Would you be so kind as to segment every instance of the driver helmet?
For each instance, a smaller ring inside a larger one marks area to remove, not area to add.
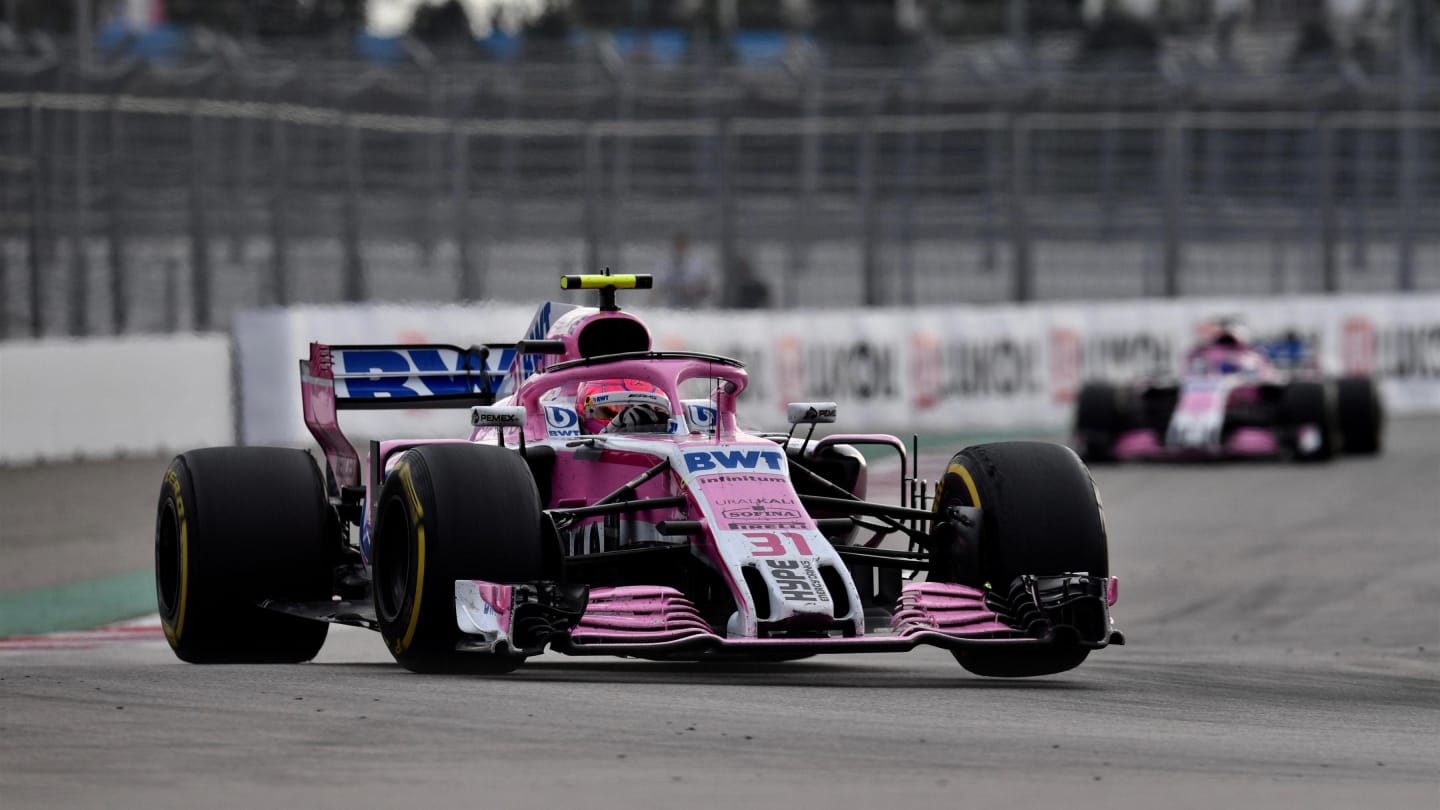
[[[582,383],[577,389],[576,408],[583,432],[587,434],[622,431],[653,432],[667,430],[670,419],[670,400],[659,387],[639,379],[610,379]]]

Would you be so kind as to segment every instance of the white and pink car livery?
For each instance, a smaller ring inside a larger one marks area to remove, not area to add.
[[[1121,459],[1147,458],[1167,453],[1195,455],[1217,453],[1235,457],[1274,456],[1282,449],[1277,430],[1258,424],[1238,424],[1227,430],[1227,415],[1239,410],[1261,411],[1267,406],[1262,393],[1264,386],[1282,386],[1284,381],[1261,352],[1239,344],[1212,343],[1192,349],[1185,361],[1186,374],[1179,385],[1177,399],[1163,437],[1152,430],[1136,429],[1123,434],[1116,443],[1114,453]],[[1312,451],[1319,443],[1319,424],[1296,425],[1299,448]]]
[[[1326,379],[1314,370],[1279,370],[1265,352],[1247,342],[1237,330],[1222,324],[1186,357],[1180,379],[1156,379],[1125,386],[1095,381],[1083,387],[1078,400],[1072,444],[1087,462],[1217,458],[1293,458],[1299,460],[1327,460],[1337,451],[1363,453],[1378,449],[1382,417],[1378,393],[1369,378]]]
[[[747,373],[738,361],[700,354],[652,352],[645,324],[614,306],[615,289],[648,285],[646,277],[580,276],[566,282],[602,292],[600,308],[545,304],[522,341],[514,346],[313,347],[301,373],[306,422],[325,454],[338,510],[360,527],[360,551],[369,565],[378,492],[405,451],[430,443],[503,445],[526,459],[536,482],[560,561],[550,574],[564,589],[537,582],[453,581],[457,649],[473,654],[527,656],[549,648],[568,654],[614,654],[655,658],[691,658],[715,655],[793,657],[822,652],[903,651],[923,643],[957,651],[1007,648],[1022,656],[1060,645],[1083,652],[1123,641],[1108,615],[1117,587],[1106,571],[1039,570],[1005,584],[940,575],[940,542],[973,548],[981,544],[981,505],[939,509],[911,471],[905,442],[886,434],[834,434],[812,440],[816,424],[835,421],[834,403],[793,403],[790,434],[749,433],[736,424],[736,402],[747,386]],[[338,428],[337,409],[385,407],[470,407],[472,430],[464,439],[379,441],[369,444],[368,482],[362,481],[359,455]],[[637,380],[672,404],[667,422],[645,428],[584,433],[576,395],[588,381]],[[865,465],[854,445],[890,446],[901,456],[900,505],[867,502]],[[364,610],[322,618],[374,627]],[[1045,674],[1068,666],[1020,666],[1014,674]],[[542,622],[517,620],[524,611],[550,616]],[[885,547],[886,538],[905,538],[901,548]],[[793,436],[803,424],[811,435]]]

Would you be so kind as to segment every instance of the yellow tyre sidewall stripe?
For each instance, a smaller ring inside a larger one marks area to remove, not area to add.
[[[167,473],[165,479],[171,490],[176,510],[179,533],[179,552],[180,550],[178,608],[173,626],[167,618],[162,617],[162,626],[168,641],[173,645],[179,644],[184,628],[188,598],[188,523],[178,476],[172,468]]]
[[[976,485],[968,469],[961,462],[953,462],[947,467],[946,476],[953,474],[960,478],[964,484],[970,498],[970,505],[976,507],[980,507],[981,505]]]
[[[416,630],[420,613],[425,569],[425,534],[423,525],[417,527],[417,567],[415,591],[411,614],[405,634],[395,647],[395,653],[403,653],[410,647]]]
[[[402,462],[391,472],[400,476],[407,500],[412,512],[412,524],[416,534],[416,581],[410,616],[406,631],[394,647],[395,654],[403,653],[411,646],[417,627],[420,614],[426,563],[425,564],[426,540],[421,503],[414,485],[409,465]]]
[[[960,478],[966,489],[970,499],[970,505],[977,508],[981,506],[978,490],[971,474],[967,468],[959,461],[952,461],[948,466],[936,493],[934,509],[937,513],[943,498],[943,486],[945,478],[952,474]],[[984,588],[990,590],[992,585],[988,582],[984,582]]]

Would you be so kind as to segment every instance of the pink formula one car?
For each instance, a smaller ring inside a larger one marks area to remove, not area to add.
[[[1377,387],[1369,377],[1347,377],[1328,381],[1317,370],[1293,362],[1303,352],[1293,338],[1262,348],[1249,344],[1239,326],[1223,322],[1214,328],[1213,336],[1189,353],[1181,380],[1151,380],[1128,386],[1097,382],[1084,385],[1078,397],[1072,444],[1087,462],[1165,459],[1233,458],[1289,458],[1305,461],[1329,460],[1336,452],[1374,454],[1380,451],[1384,415]],[[1271,360],[1277,356],[1291,359],[1282,367]]]
[[[1016,442],[971,446],[953,456],[933,492],[917,478],[904,442],[885,434],[813,436],[816,424],[835,420],[834,403],[793,403],[790,433],[752,433],[737,427],[736,405],[748,382],[740,362],[702,354],[653,351],[645,324],[614,306],[616,289],[651,286],[647,276],[565,276],[562,287],[599,290],[599,308],[544,304],[522,342],[462,349],[449,346],[313,346],[301,369],[305,417],[327,460],[323,478],[305,451],[251,446],[198,450],[176,457],[165,477],[158,506],[156,549],[159,607],[171,647],[186,662],[299,662],[317,655],[330,621],[377,629],[398,663],[415,672],[509,672],[543,650],[662,659],[792,659],[828,652],[903,651],[925,643],[950,650],[967,670],[993,676],[1045,675],[1072,669],[1093,650],[1124,641],[1109,617],[1117,588],[1109,573],[1105,526],[1092,480],[1077,455],[1060,445]],[[470,410],[472,430],[465,439],[371,441],[363,479],[359,456],[337,426],[336,409],[458,407]],[[899,506],[865,500],[872,483],[857,444],[892,448],[900,457]]]

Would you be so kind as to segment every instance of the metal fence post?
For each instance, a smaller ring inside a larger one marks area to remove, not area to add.
[[[433,262],[437,240],[436,205],[444,197],[443,164],[442,157],[445,151],[446,132],[435,133],[417,133],[413,140],[422,151],[424,193],[416,206],[419,215],[417,230],[423,261],[427,267]],[[443,116],[442,90],[434,69],[426,70],[425,88],[428,116],[438,118]]]
[[[719,278],[718,303],[722,306],[729,306],[735,299],[736,290],[733,275],[737,260],[735,211],[734,212],[736,148],[731,117],[728,110],[716,119],[716,144],[717,148],[716,197],[717,210]]]
[[[1010,171],[1009,227],[1012,250],[1012,300],[1019,302],[1029,301],[1033,295],[1033,256],[1028,217],[1028,181],[1030,157],[1030,129],[1022,114],[1016,112],[1010,119],[1011,162]]]
[[[1207,111],[1204,117],[1204,171],[1205,175],[1204,188],[1206,203],[1203,207],[1205,224],[1205,231],[1207,238],[1214,239],[1220,229],[1219,218],[1223,209],[1221,203],[1227,189],[1226,170],[1226,148],[1231,142],[1230,133],[1218,126],[1211,111]]]
[[[268,221],[271,243],[271,263],[269,277],[270,302],[278,306],[286,306],[289,302],[289,249],[287,211],[290,172],[288,127],[282,115],[272,112],[271,127],[271,154]]]
[[[207,331],[211,328],[212,286],[205,182],[209,165],[203,139],[204,122],[198,112],[198,105],[192,104],[190,112],[190,158],[189,187],[190,227],[192,330]]]
[[[239,118],[234,129],[236,140],[234,161],[225,161],[232,170],[233,206],[227,217],[229,228],[229,262],[238,264],[244,257],[245,244],[250,232],[249,214],[254,160],[254,120],[252,116],[246,115]],[[241,97],[249,101],[250,89],[246,85]]]
[[[45,319],[44,273],[46,250],[48,214],[46,189],[48,148],[45,140],[43,111],[32,94],[29,100],[28,117],[29,125],[28,130],[30,158],[30,204],[31,214],[28,232],[29,247],[28,252],[30,322],[31,336],[38,339],[44,335]]]
[[[609,190],[609,199],[606,209],[608,220],[606,229],[610,254],[620,261],[625,243],[626,224],[624,214],[624,204],[627,199],[634,144],[632,137],[616,134],[613,138],[611,150],[612,156]],[[635,88],[631,69],[627,66],[621,68],[618,78],[617,120],[629,122],[634,120]]]
[[[1398,288],[1407,291],[1415,289],[1415,246],[1420,193],[1419,188],[1421,165],[1419,134],[1414,108],[1408,102],[1400,117],[1400,164],[1399,168],[1400,190],[1400,228],[1398,250]]]
[[[164,331],[173,334],[179,330],[179,278],[181,271],[178,257],[171,255],[164,260],[164,274],[162,294],[162,300]]]
[[[862,246],[863,306],[879,306],[884,303],[885,293],[877,256],[878,242],[878,206],[876,200],[876,176],[877,149],[873,110],[867,110],[859,122],[859,134],[857,145],[857,190]]]
[[[982,268],[988,272],[993,272],[998,264],[997,236],[1000,229],[1000,210],[1008,196],[1004,189],[1005,182],[1004,147],[1008,132],[1004,125],[1009,119],[999,109],[993,109],[990,114],[985,135],[985,200],[981,218],[982,238]]]
[[[1107,73],[1111,74],[1110,83],[1111,91],[1106,101],[1111,107],[1103,112],[1108,123],[1099,132],[1100,161],[1098,169],[1099,173],[1100,219],[1099,238],[1105,242],[1115,237],[1117,200],[1116,184],[1117,164],[1119,160],[1121,130],[1116,124],[1115,95],[1117,86],[1113,76],[1114,69],[1112,65],[1107,67]]]
[[[345,184],[342,208],[342,239],[343,263],[342,296],[345,302],[360,302],[366,299],[366,286],[360,246],[360,200],[363,181],[361,163],[361,132],[347,114],[341,126],[345,167]]]
[[[1189,123],[1184,113],[1170,111],[1165,118],[1161,153],[1163,209],[1162,219],[1163,241],[1162,261],[1163,293],[1166,297],[1178,297],[1181,292],[1180,278],[1183,267],[1183,238],[1187,140],[1184,132]]]
[[[68,307],[68,334],[75,336],[86,336],[89,330],[89,275],[90,267],[88,250],[90,193],[89,184],[89,112],[78,108],[74,113],[76,146],[74,165],[74,207],[70,224],[71,268]]]
[[[1415,288],[1415,250],[1417,209],[1420,203],[1419,183],[1422,171],[1418,124],[1415,116],[1419,102],[1425,49],[1417,46],[1417,38],[1412,32],[1427,30],[1418,3],[1401,3],[1400,15],[1401,49],[1401,107],[1399,120],[1400,162],[1398,169],[1399,185],[1400,223],[1399,242],[1397,246],[1398,289],[1409,291]]]
[[[803,86],[803,123],[800,135],[797,186],[793,220],[789,229],[787,270],[781,304],[784,308],[798,305],[799,279],[807,270],[810,233],[810,219],[818,184],[819,148],[819,84],[812,76],[806,75]]]
[[[899,222],[897,237],[900,255],[899,279],[900,283],[899,302],[912,307],[916,302],[914,255],[915,230],[914,226],[915,212],[915,192],[918,156],[918,137],[914,125],[915,106],[913,97],[908,94],[904,112],[911,117],[901,139],[899,161],[899,183],[900,199]]]
[[[0,342],[10,337],[10,269],[7,245],[5,241],[0,240]]]
[[[109,127],[109,151],[106,163],[106,195],[108,206],[107,226],[108,230],[109,270],[112,326],[115,334],[123,334],[129,330],[129,269],[126,245],[125,204],[124,196],[126,185],[124,132],[122,117],[116,98],[112,96],[108,115]]]
[[[1336,132],[1333,123],[1322,116],[1316,125],[1317,137],[1316,151],[1317,195],[1323,292],[1334,293],[1339,292],[1339,280],[1337,254],[1338,221],[1335,197],[1335,148]]]
[[[495,217],[494,228],[498,233],[509,233],[514,212],[511,200],[518,186],[521,142],[516,133],[519,117],[517,113],[517,93],[507,89],[504,96],[505,114],[505,121],[509,126],[501,140],[497,188],[499,196],[498,204],[495,208]]]
[[[1357,141],[1354,173],[1355,195],[1350,206],[1352,226],[1351,265],[1353,269],[1364,270],[1368,267],[1369,221],[1370,208],[1373,203],[1373,178],[1375,174],[1375,131],[1370,125],[1362,123],[1354,130]]]
[[[454,230],[457,249],[458,280],[457,294],[460,301],[473,301],[483,298],[483,279],[476,274],[472,256],[469,230],[471,219],[469,201],[470,147],[469,136],[457,125],[451,132],[451,206],[454,219]]]
[[[600,136],[591,125],[583,134],[583,225],[585,241],[585,264],[581,271],[588,273],[598,272],[601,267],[602,216],[601,212],[602,156]]]
[[[1281,169],[1286,151],[1284,134],[1278,127],[1270,126],[1265,128],[1261,136],[1263,140],[1262,167],[1260,171],[1260,191],[1253,193],[1268,204],[1267,192],[1280,197],[1278,190],[1282,185],[1282,174]],[[1286,292],[1286,245],[1282,229],[1270,228],[1267,235],[1270,248],[1270,293],[1278,295]]]

